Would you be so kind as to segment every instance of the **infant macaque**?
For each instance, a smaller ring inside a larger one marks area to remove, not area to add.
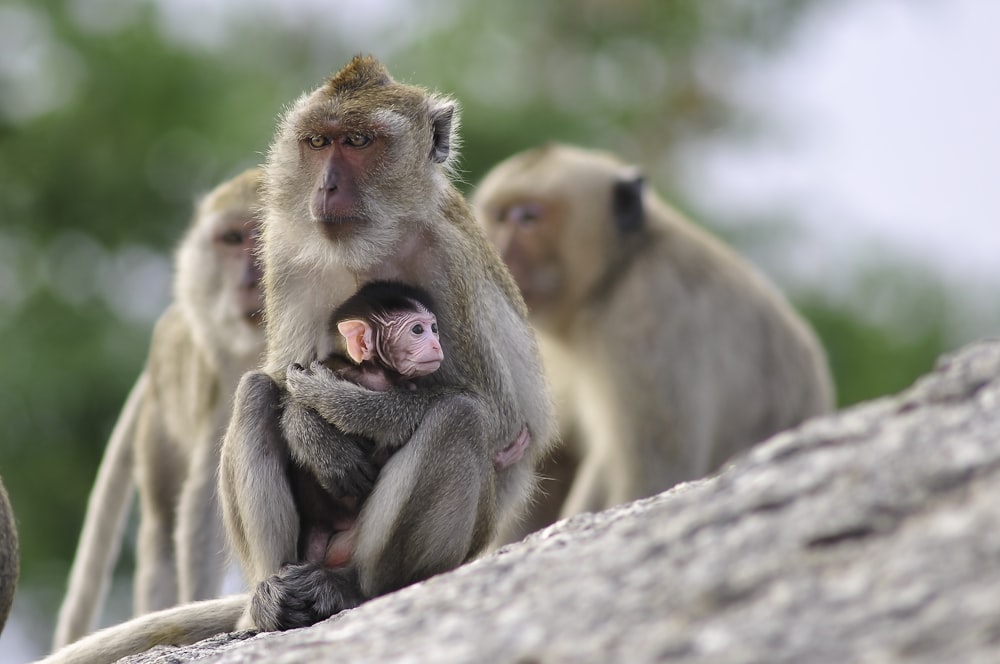
[[[395,282],[369,282],[336,309],[331,319],[331,326],[341,335],[346,346],[346,357],[335,353],[322,362],[340,377],[376,391],[383,391],[395,388],[418,389],[411,379],[431,374],[439,368],[444,358],[440,343],[436,315],[432,312],[429,296],[419,289]]]

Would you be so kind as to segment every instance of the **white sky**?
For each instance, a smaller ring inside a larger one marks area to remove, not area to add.
[[[765,65],[741,94],[752,105],[793,131],[735,154],[729,146],[698,160],[693,177],[704,179],[691,193],[706,192],[706,208],[718,211],[772,209],[776,200],[788,205],[814,234],[811,246],[822,264],[834,265],[862,247],[887,246],[924,261],[961,280],[985,278],[1000,285],[1000,3],[993,0],[866,0],[834,5],[804,27],[776,65]]]

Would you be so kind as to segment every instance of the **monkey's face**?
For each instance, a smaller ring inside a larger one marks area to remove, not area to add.
[[[259,223],[245,211],[241,214],[230,213],[218,216],[215,221],[212,242],[215,258],[220,266],[226,289],[232,295],[232,305],[238,309],[239,316],[248,323],[255,326],[261,325],[263,304],[262,271],[256,250],[259,234]]]
[[[519,287],[529,309],[534,312],[548,308],[561,297],[565,289],[565,268],[558,247],[558,239],[562,232],[564,216],[558,202],[529,195],[516,195],[497,204],[487,204],[483,216],[486,223],[487,235],[496,247]]]
[[[520,289],[535,325],[551,331],[560,328],[568,322],[598,279],[607,262],[606,255],[611,237],[604,237],[597,210],[598,200],[578,200],[576,195],[546,178],[539,179],[530,171],[525,174],[505,174],[502,180],[486,179],[475,197],[476,213],[489,238],[498,250]]]
[[[447,149],[453,105],[438,104],[422,90],[394,82],[378,63],[358,58],[318,89],[300,99],[284,118],[281,133],[273,145],[267,168],[271,204],[300,227],[304,238],[313,243],[316,232],[327,240],[326,248],[341,262],[358,271],[390,254],[402,238],[412,234],[412,225],[434,214],[442,169],[434,167],[446,160]]]
[[[384,337],[380,353],[384,353],[383,361],[405,377],[410,378],[429,375],[439,369],[444,357],[441,347],[436,317],[425,309],[411,312],[397,312],[387,323]]]

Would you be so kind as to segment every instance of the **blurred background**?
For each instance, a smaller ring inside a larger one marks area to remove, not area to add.
[[[931,367],[936,356],[971,340],[1000,333],[1000,80],[997,76],[1000,4],[983,0],[556,0],[534,3],[466,2],[459,0],[135,0],[0,0],[0,448],[0,469],[18,518],[23,567],[13,615],[0,640],[0,660],[11,663],[35,659],[47,648],[96,467],[119,409],[144,360],[151,325],[170,298],[171,250],[187,223],[195,197],[244,168],[261,162],[281,108],[362,51],[379,56],[398,79],[452,93],[463,105],[463,189],[468,191],[497,160],[550,139],[610,149],[643,166],[657,189],[687,214],[733,243],[781,285],[818,331],[829,353],[842,406],[899,390]],[[130,544],[126,547],[108,623],[129,614]]]

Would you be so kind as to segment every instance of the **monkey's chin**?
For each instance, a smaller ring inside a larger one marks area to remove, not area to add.
[[[336,240],[342,239],[355,233],[364,222],[363,218],[356,216],[346,216],[324,215],[315,219],[322,231],[328,238]]]
[[[401,372],[406,378],[414,378],[428,375],[438,370],[441,365],[440,361],[416,363],[409,366],[406,370]]]

